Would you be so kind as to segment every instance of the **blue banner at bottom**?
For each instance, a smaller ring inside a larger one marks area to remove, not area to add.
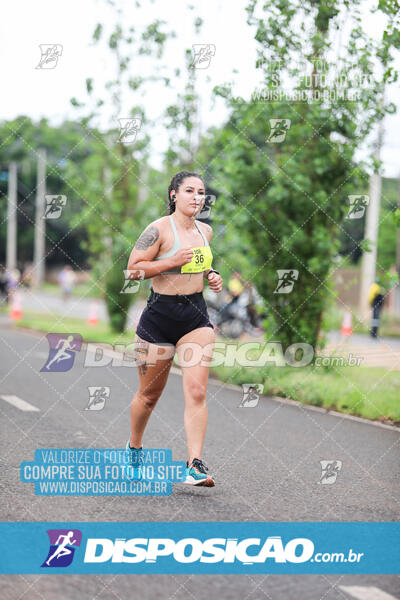
[[[400,523],[388,522],[145,522],[0,522],[1,534],[0,574],[121,574],[125,573],[172,574],[254,574],[259,573],[288,574],[349,574],[400,574]]]

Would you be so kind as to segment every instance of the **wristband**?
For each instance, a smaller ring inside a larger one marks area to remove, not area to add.
[[[210,269],[206,277],[207,277],[207,280],[209,275],[211,273],[221,274],[216,270],[212,269]]]

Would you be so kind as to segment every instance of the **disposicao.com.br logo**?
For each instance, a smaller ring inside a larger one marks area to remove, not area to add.
[[[77,574],[168,573],[213,574],[292,573],[305,574],[328,573],[392,574],[397,572],[400,561],[400,522],[216,522],[106,521],[87,522],[0,522],[1,540],[3,549],[0,574],[71,573]],[[135,510],[134,515],[141,515]]]
[[[104,563],[110,561],[114,563],[156,563],[159,559],[168,558],[180,563],[233,563],[238,561],[245,565],[251,565],[257,563],[264,563],[269,559],[277,563],[332,562],[358,562],[364,553],[357,553],[350,549],[346,556],[345,552],[325,553],[314,553],[314,543],[309,538],[293,538],[284,545],[281,536],[269,536],[264,541],[260,538],[246,538],[241,540],[234,538],[211,538],[203,540],[196,538],[183,538],[177,541],[170,538],[118,538],[114,539],[104,538],[88,538],[84,558],[84,563]]]

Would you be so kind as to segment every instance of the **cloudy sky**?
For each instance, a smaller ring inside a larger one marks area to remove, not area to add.
[[[70,104],[70,97],[85,100],[85,79],[92,76],[100,88],[112,77],[114,67],[109,54],[103,46],[90,46],[92,33],[97,23],[102,22],[110,31],[116,15],[104,0],[12,0],[4,0],[0,27],[0,51],[2,59],[2,86],[0,119],[9,119],[24,114],[36,119],[45,116],[54,124],[59,124],[65,118],[75,119],[77,114]],[[211,103],[211,90],[214,85],[234,80],[236,93],[247,98],[259,83],[259,73],[255,68],[256,48],[252,30],[246,23],[245,0],[205,0],[194,2],[195,10],[189,10],[186,0],[160,0],[143,2],[144,7],[136,10],[134,1],[120,0],[117,4],[124,8],[125,23],[140,30],[156,17],[165,20],[177,34],[177,38],[169,43],[164,60],[171,73],[175,67],[184,65],[184,51],[195,43],[215,44],[216,52],[208,69],[197,69],[197,75],[200,89],[202,129],[222,123],[227,113],[221,99],[213,107]],[[382,155],[385,175],[393,177],[400,174],[400,114],[385,118],[385,135]],[[150,87],[145,99],[126,95],[127,107],[132,102],[144,103],[150,117],[156,119],[182,88],[183,79],[177,78],[169,91],[160,84]],[[63,51],[56,68],[51,70],[36,69],[40,56],[39,44],[62,44]],[[167,134],[160,125],[157,134],[151,161],[156,168],[167,142]],[[371,3],[367,0],[363,8],[363,24],[372,33],[378,31],[382,24],[370,11]],[[139,57],[138,63],[132,65],[133,75],[140,75],[152,68],[153,62]],[[192,24],[195,15],[201,16],[204,21],[200,36],[194,37]],[[400,106],[400,90],[398,82],[388,93],[389,99]],[[109,111],[104,109],[104,124],[110,117]],[[360,149],[361,157],[366,149]]]

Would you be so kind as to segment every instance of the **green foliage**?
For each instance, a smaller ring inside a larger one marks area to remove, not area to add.
[[[167,38],[174,34],[163,31],[164,22],[157,19],[145,27],[140,36],[135,38],[135,28],[126,26],[120,8],[115,10],[118,18],[107,41],[107,48],[114,60],[114,69],[105,85],[107,92],[105,97],[103,92],[99,95],[91,78],[86,79],[87,103],[79,103],[75,98],[70,101],[79,109],[84,108],[86,115],[80,122],[86,138],[90,139],[92,151],[81,163],[70,165],[68,176],[78,197],[82,200],[82,213],[74,221],[82,220],[85,224],[88,238],[84,248],[90,253],[90,263],[103,290],[112,329],[116,332],[123,332],[130,303],[137,298],[135,294],[120,294],[124,281],[123,270],[127,268],[130,251],[141,232],[154,207],[140,201],[140,192],[149,185],[145,175],[150,170],[147,166],[149,137],[145,134],[147,122],[145,107],[132,103],[128,114],[122,112],[122,96],[126,89],[136,94],[147,81],[153,81],[157,78],[153,73],[147,77],[132,77],[131,63],[134,56],[143,55],[161,58]],[[139,124],[134,143],[124,143],[117,127],[119,118],[135,118]],[[112,120],[106,133],[100,134],[92,124],[99,115],[99,109],[105,104],[112,110]],[[94,44],[102,43],[102,25],[98,23],[93,34]]]
[[[396,286],[399,282],[399,276],[397,272],[395,271],[387,271],[381,275],[381,286],[382,286],[384,290],[389,290]]]
[[[381,209],[379,219],[378,256],[377,261],[380,268],[388,268],[395,263],[396,245],[396,213],[398,189],[398,179],[382,178]],[[346,219],[342,225],[340,235],[340,255],[345,256],[349,256],[353,264],[357,264],[362,254],[364,243],[361,243],[363,239],[364,234],[367,210],[362,218],[352,219]],[[357,194],[369,195],[369,177],[368,173],[363,173]]]
[[[263,394],[290,398],[303,404],[309,404],[360,416],[370,419],[389,419],[400,422],[400,406],[398,400],[398,388],[400,384],[400,373],[393,369],[390,373],[386,368],[376,367],[355,367],[336,366],[332,369],[325,369],[321,367],[309,366],[299,368],[267,366],[263,367],[238,367],[235,363],[233,367],[220,366],[211,369],[221,380],[238,385],[250,381],[264,384]],[[370,393],[373,388],[374,394]]]
[[[381,98],[384,78],[390,70],[387,38],[376,44],[364,33],[356,2],[345,2],[354,12],[354,24],[343,58],[333,65],[328,63],[331,31],[340,27],[339,14],[345,3],[308,1],[283,2],[253,0],[248,6],[249,22],[257,27],[255,37],[259,44],[258,62],[263,78],[263,94],[250,103],[234,98],[229,84],[215,88],[215,94],[225,98],[232,113],[223,130],[214,130],[202,147],[202,154],[207,157],[213,187],[221,191],[218,202],[218,218],[234,227],[251,269],[246,272],[264,299],[268,310],[268,336],[279,340],[284,347],[295,342],[307,342],[315,348],[318,342],[323,313],[333,293],[328,281],[333,271],[340,265],[334,262],[340,246],[339,234],[345,234],[343,222],[348,210],[348,195],[359,193],[367,185],[366,165],[355,166],[354,153],[376,122],[393,107],[382,107]],[[299,276],[290,294],[275,293],[280,269],[298,270]],[[361,87],[358,101],[349,100],[353,79],[361,74],[369,77],[368,85]],[[285,140],[278,142],[273,141],[271,119],[291,120],[288,127],[280,126]],[[307,94],[308,101],[275,100],[272,92]],[[379,56],[385,68],[382,80],[373,77],[373,61]],[[222,247],[217,259],[234,271],[228,247],[226,253]],[[325,69],[335,72],[336,79],[321,79]],[[295,25],[300,21],[306,23],[303,31]],[[359,245],[367,250],[368,241]],[[301,66],[295,59],[304,58]]]
[[[112,262],[112,266],[105,275],[105,298],[107,309],[110,319],[111,330],[120,333],[124,332],[128,314],[129,306],[130,306],[133,294],[125,293],[120,293],[124,285],[125,281],[123,271],[126,267],[128,261],[130,250],[122,236],[114,241],[111,258]]]
[[[377,266],[381,269],[388,269],[393,265],[395,265],[396,257],[397,228],[393,216],[394,218],[395,213],[387,210],[381,210],[379,221],[378,251],[377,260]]]
[[[396,209],[393,213],[392,218],[393,216],[393,221],[397,229],[398,228],[400,227],[400,209]]]
[[[275,333],[274,339],[280,339],[286,346],[296,340],[316,344],[323,309],[329,287],[327,281],[333,258],[337,253],[339,244],[335,234],[347,208],[344,199],[351,190],[351,177],[344,186],[343,182],[356,165],[352,164],[350,151],[338,152],[338,143],[330,140],[326,124],[326,116],[317,105],[305,105],[296,110],[273,103],[267,103],[260,105],[243,105],[234,107],[230,121],[217,138],[217,145],[224,148],[213,162],[215,180],[213,184],[218,190],[221,182],[226,190],[219,198],[219,210],[248,243],[248,257],[252,269],[247,278],[252,279],[268,306]],[[269,118],[291,118],[291,125],[284,144],[274,146],[267,142]],[[297,269],[300,275],[291,294],[273,294],[278,282],[277,269]],[[314,130],[325,128],[326,133],[305,146],[304,141],[312,139]],[[228,247],[225,256],[221,253],[220,259],[228,264],[229,269],[234,270]],[[239,138],[237,122],[246,135]]]
[[[93,33],[93,39],[95,42],[99,41],[100,38],[102,33],[102,24],[98,24],[95,29]]]

